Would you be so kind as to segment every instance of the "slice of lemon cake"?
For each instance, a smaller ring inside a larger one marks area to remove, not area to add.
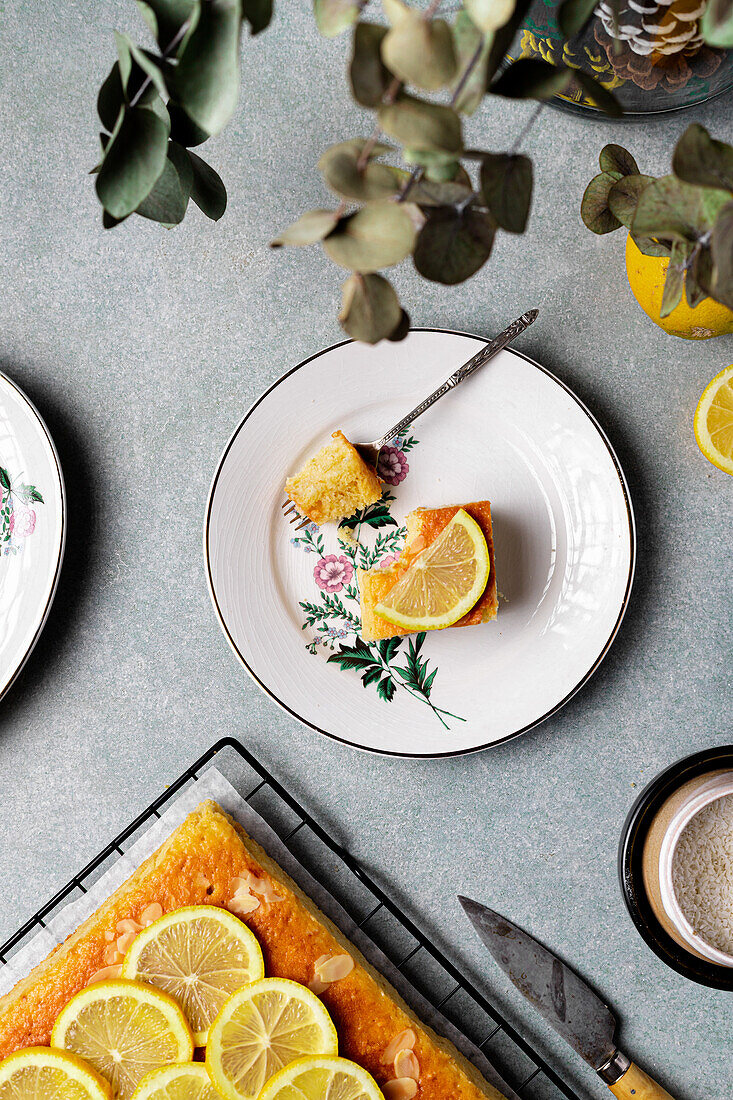
[[[406,546],[399,558],[388,567],[357,571],[360,592],[362,625],[361,637],[368,642],[412,633],[423,627],[401,625],[389,621],[377,614],[376,607],[383,604],[397,584],[401,582],[420,554],[433,544],[460,512],[466,513],[478,526],[485,541],[488,558],[488,579],[477,601],[458,620],[448,625],[459,626],[476,625],[496,618],[498,607],[490,501],[481,501],[433,509],[419,508],[406,516],[407,535]]]
[[[336,522],[379,500],[382,492],[381,482],[375,471],[366,464],[357,451],[341,431],[335,431],[332,437],[333,441],[322,448],[304,464],[298,473],[286,480],[285,491],[301,513],[317,524]]]

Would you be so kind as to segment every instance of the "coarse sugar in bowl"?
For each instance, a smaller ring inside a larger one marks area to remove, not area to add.
[[[660,958],[677,971],[698,982],[718,988],[733,989],[733,746],[724,746],[694,754],[674,764],[651,781],[637,799],[625,822],[619,852],[619,870],[624,900],[640,934]]]

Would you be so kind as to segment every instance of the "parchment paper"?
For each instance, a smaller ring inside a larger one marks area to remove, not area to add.
[[[327,890],[307,871],[264,820],[215,767],[211,767],[180,794],[148,829],[81,897],[69,902],[5,964],[0,966],[0,995],[10,990],[19,979],[25,976],[109,897],[203,800],[212,799],[242,824],[245,829],[315,902],[319,907],[359,949],[373,966],[382,973],[423,1021],[450,1040],[508,1100],[521,1100],[481,1052],[466,1037],[426,1000],[359,927]]]

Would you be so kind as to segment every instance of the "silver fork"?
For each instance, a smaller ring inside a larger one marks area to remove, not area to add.
[[[441,398],[471,375],[510,343],[535,321],[538,315],[539,310],[533,309],[522,315],[496,336],[481,350],[449,376],[444,383],[435,390],[379,439],[369,443],[352,443],[355,448],[365,462],[374,469],[378,468],[379,455],[384,446],[407,429],[416,419]],[[309,517],[302,518],[294,503],[287,497],[282,506],[285,516],[292,515],[288,523],[292,524],[300,520],[295,530],[299,530],[310,522]]]

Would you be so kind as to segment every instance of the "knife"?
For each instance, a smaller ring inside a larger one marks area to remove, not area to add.
[[[479,937],[510,980],[556,1030],[593,1068],[614,1095],[622,1100],[674,1100],[669,1094],[619,1050],[615,1039],[617,1019],[611,1010],[585,981],[540,943],[506,918],[478,902],[459,896],[459,900]]]

